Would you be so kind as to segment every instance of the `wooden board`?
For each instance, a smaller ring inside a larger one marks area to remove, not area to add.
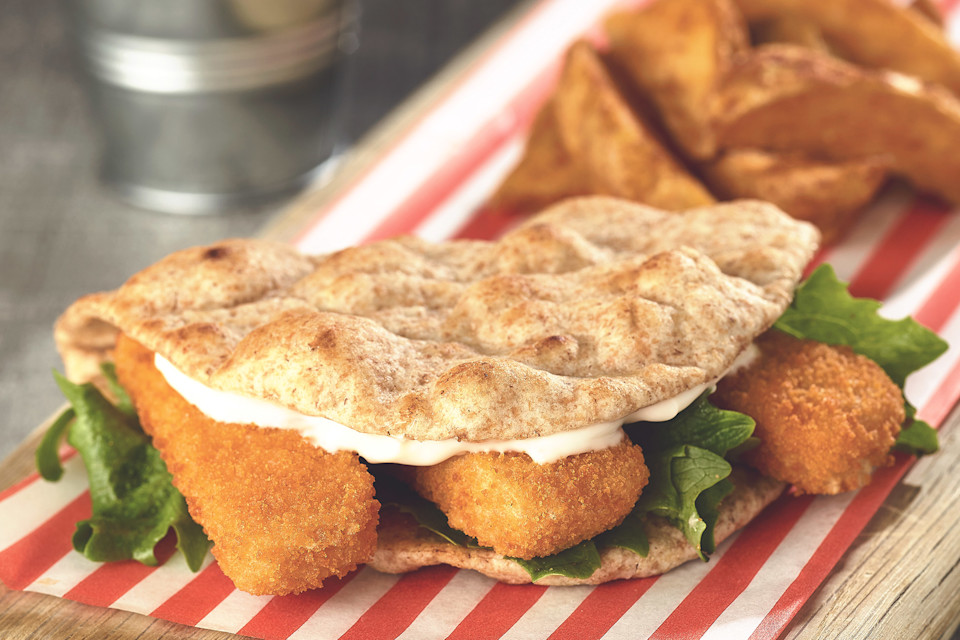
[[[918,461],[898,484],[829,576],[784,633],[782,637],[792,639],[838,638],[851,639],[890,639],[953,638],[960,624],[960,473],[960,407],[956,407],[940,429],[941,451]]]

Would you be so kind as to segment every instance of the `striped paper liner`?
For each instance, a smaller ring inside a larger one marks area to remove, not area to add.
[[[877,473],[870,486],[841,496],[783,498],[720,547],[709,563],[691,562],[663,576],[584,587],[508,586],[469,571],[437,566],[397,577],[362,568],[317,590],[294,596],[260,597],[237,591],[209,556],[199,573],[190,572],[168,538],[157,549],[163,566],[147,567],[131,561],[98,566],[70,550],[74,523],[89,516],[90,499],[80,458],[67,450],[64,479],[51,485],[32,476],[0,494],[0,577],[9,588],[45,593],[93,605],[132,611],[185,624],[261,638],[552,638],[768,638],[777,636],[821,583],[913,462],[907,456]],[[564,47],[579,34],[596,35],[595,23],[613,7],[637,5],[636,1],[543,0],[523,19],[366,172],[306,226],[295,242],[304,251],[323,252],[408,232],[431,240],[496,237],[514,222],[508,217],[483,214],[477,207],[519,157],[527,124],[553,83]],[[887,317],[913,316],[954,344],[942,358],[909,378],[906,391],[924,419],[939,426],[960,396],[960,216],[902,189],[890,189],[839,245],[820,252],[816,262],[830,262],[856,295],[882,299]],[[947,27],[954,41],[960,40],[960,14],[950,1]]]

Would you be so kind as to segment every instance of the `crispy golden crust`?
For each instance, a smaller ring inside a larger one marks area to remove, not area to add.
[[[615,196],[669,210],[679,210],[711,204],[715,201],[707,190],[669,151],[652,125],[630,107],[595,49],[586,41],[578,41],[570,47],[555,91],[541,109],[534,123],[522,158],[490,199],[489,208],[513,212],[528,213],[566,197],[591,194]]]
[[[889,69],[914,76],[928,82],[941,84],[960,96],[960,54],[953,48],[936,19],[940,12],[925,1],[909,3],[886,0],[735,0],[738,7],[750,22],[775,18],[806,21],[816,26],[822,32],[835,54],[859,65],[879,69]]]
[[[654,128],[631,109],[615,85],[607,69],[594,48],[584,40],[570,46],[558,89],[551,102],[564,146],[586,177],[591,194],[615,196],[667,210],[676,211],[712,204],[715,200],[708,191],[669,151]]]
[[[888,161],[881,156],[831,162],[813,158],[803,154],[767,152],[755,149],[730,150],[701,168],[706,180],[722,199],[745,198],[757,198],[773,203],[797,219],[806,220],[816,225],[821,232],[825,243],[833,243],[856,222],[859,214],[874,197],[888,177]]]
[[[548,102],[537,114],[530,130],[522,159],[507,176],[487,202],[487,208],[496,213],[532,213],[561,200],[570,197],[589,195],[591,191],[588,176],[570,154],[564,145],[552,102]]]
[[[320,258],[309,258],[288,247],[263,241],[232,240],[176,253],[134,276],[119,291],[85,297],[68,309],[56,327],[57,342],[67,362],[71,352],[102,346],[105,324],[114,325],[151,350],[163,355],[185,374],[213,388],[274,401],[307,415],[320,415],[365,432],[427,440],[458,438],[474,441],[536,437],[618,418],[720,375],[755,336],[765,330],[785,308],[818,240],[816,230],[761,202],[744,201],[672,214],[610,198],[572,199],[541,214],[497,242],[457,241],[435,244],[407,237],[348,249]]]
[[[721,381],[713,398],[718,406],[747,414],[756,420],[755,435],[762,441],[759,447],[747,454],[747,460],[764,474],[792,484],[802,493],[833,494],[859,488],[868,483],[874,468],[892,463],[890,452],[904,418],[903,400],[899,389],[876,363],[843,347],[831,346],[812,341],[797,339],[778,331],[772,331],[757,340],[762,352],[760,360],[748,368]]]
[[[554,463],[541,465],[533,462],[527,454],[507,453],[486,453],[461,455],[434,466],[411,469],[413,485],[421,495],[436,503],[446,515],[451,526],[477,538],[481,545],[491,547],[501,555],[524,558],[551,555],[620,524],[633,507],[649,477],[640,447],[625,441],[616,447],[573,456]]]
[[[630,80],[656,107],[660,119],[689,159],[702,161],[714,157],[717,150],[711,126],[712,103],[718,82],[731,67],[735,56],[750,48],[746,23],[731,0],[668,0],[651,3],[639,11],[629,10],[612,14],[605,22],[605,30],[610,39],[610,56]]]
[[[419,527],[410,518],[391,509],[385,509],[379,532],[378,549],[370,565],[378,570],[390,573],[401,573],[436,564],[445,564],[478,571],[503,582],[515,584],[530,583],[530,576],[520,565],[489,549],[459,547],[442,540],[427,530]],[[680,531],[660,518],[650,517],[644,528],[650,543],[650,551],[646,558],[620,548],[601,549],[601,567],[588,579],[577,579],[550,575],[538,581],[540,585],[598,584],[614,580],[644,577],[662,574],[696,557],[696,552]],[[717,544],[745,525],[783,492],[784,484],[745,468],[735,468],[731,477],[735,486],[734,492],[721,503],[715,533]]]
[[[318,587],[326,577],[343,575],[371,558],[375,549],[379,504],[374,498],[373,480],[354,453],[329,454],[308,444],[296,432],[217,422],[206,417],[172,390],[153,365],[153,353],[127,337],[121,335],[115,353],[118,377],[133,399],[145,430],[150,434],[174,478],[174,483],[186,498],[192,518],[202,525],[214,544],[213,551],[223,572],[242,590],[255,594],[287,594]]]
[[[820,52],[793,45],[775,44],[756,48],[742,58],[726,77],[717,99],[716,135],[721,148],[758,148],[773,151],[792,151],[832,160],[852,160],[883,155],[889,160],[891,173],[905,177],[919,189],[933,193],[955,203],[960,202],[960,162],[955,151],[960,142],[960,100],[939,85],[925,83],[912,76],[857,67]]]

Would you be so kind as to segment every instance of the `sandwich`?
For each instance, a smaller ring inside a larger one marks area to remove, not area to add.
[[[737,201],[675,213],[607,197],[587,197],[556,204],[494,242],[461,240],[435,244],[406,236],[314,257],[266,240],[230,240],[178,252],[135,275],[116,291],[88,295],[70,306],[54,332],[70,378],[59,381],[73,408],[51,429],[37,457],[54,477],[56,444],[65,432],[91,471],[94,517],[78,526],[73,545],[96,560],[130,557],[156,563],[153,547],[172,527],[194,567],[206,552],[208,536],[221,569],[240,589],[257,594],[301,593],[365,564],[390,573],[441,563],[472,569],[510,583],[587,584],[659,574],[696,557],[706,560],[721,541],[756,516],[790,484],[796,492],[834,493],[864,485],[875,467],[889,463],[895,443],[917,452],[936,448],[902,396],[902,379],[946,349],[941,340],[909,319],[892,323],[876,315],[877,302],[852,300],[829,270],[818,270],[798,291],[797,286],[819,243],[817,229],[759,201]],[[110,403],[89,380],[101,373]],[[823,452],[812,465],[809,446]]]

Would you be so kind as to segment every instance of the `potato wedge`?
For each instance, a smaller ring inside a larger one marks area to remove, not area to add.
[[[745,23],[731,0],[659,0],[642,10],[616,13],[607,18],[605,26],[609,38],[611,60],[654,105],[665,128],[669,131],[688,158],[701,160],[713,157],[716,147],[711,135],[709,106],[719,78],[728,70],[735,56],[749,48],[749,39]]]
[[[898,73],[866,70],[809,49],[788,45],[768,45],[752,51],[728,76],[718,96],[717,139],[725,149],[750,148],[797,152],[837,160],[852,160],[873,156],[886,157],[893,172],[903,176],[919,188],[960,203],[960,114],[960,102],[946,90]]]
[[[855,221],[862,208],[872,200],[888,176],[887,161],[881,157],[829,162],[818,160],[802,154],[769,152],[753,149],[739,149],[726,152],[714,161],[701,167],[704,177],[713,192],[722,200],[748,198],[766,200],[776,205],[794,217],[811,222],[821,230],[825,245],[836,241]]]
[[[793,44],[828,53],[833,53],[819,26],[809,19],[789,14],[750,24],[751,41],[756,45],[779,43]]]
[[[653,128],[639,117],[624,100],[599,56],[590,44],[582,40],[571,46],[555,93],[543,108],[547,113],[539,115],[523,158],[490,199],[490,208],[525,213],[532,202],[542,208],[550,197],[560,198],[579,194],[584,186],[587,194],[615,196],[669,210],[681,210],[714,203],[713,197],[666,148]],[[531,185],[540,176],[550,176],[552,157],[559,173],[548,178],[546,183]],[[550,125],[556,127],[554,134],[549,131]],[[527,184],[529,191],[521,190]]]
[[[616,196],[668,210],[680,210],[715,203],[714,198],[670,153],[651,126],[639,118],[622,97],[601,60],[591,45],[582,41],[574,44],[569,53],[562,81],[565,90],[558,91],[554,99],[555,116],[566,148],[588,173],[592,194]]]
[[[916,76],[923,80],[942,84],[954,93],[960,96],[960,54],[951,47],[941,30],[927,15],[889,0],[735,0],[749,22],[754,23],[786,15],[792,15],[812,21],[821,29],[831,46],[841,57],[858,64],[877,69],[888,69]]]
[[[527,213],[537,211],[564,198],[591,194],[586,172],[580,170],[564,146],[558,127],[552,102],[548,102],[537,115],[531,128],[522,159],[500,185],[488,202],[487,207],[492,211],[507,213]]]
[[[939,7],[934,0],[914,0],[907,8],[928,20],[936,26],[938,30],[942,30],[944,26],[944,17]]]

